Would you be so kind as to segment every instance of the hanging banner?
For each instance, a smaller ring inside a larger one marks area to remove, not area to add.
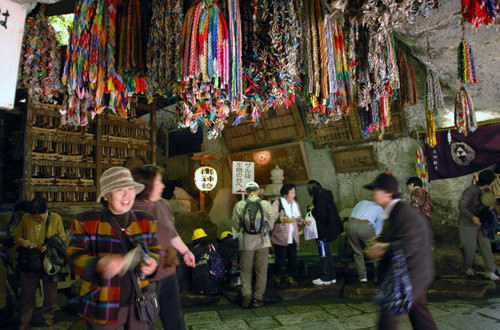
[[[247,183],[255,180],[254,177],[254,163],[252,162],[232,161],[232,194],[242,194],[246,192],[245,189]]]
[[[427,166],[430,180],[450,178],[466,175],[483,169],[491,165],[500,163],[500,123],[480,126],[476,131],[465,136],[456,130],[444,131],[436,133],[437,144],[435,148],[425,147],[425,154],[427,161]]]
[[[0,0],[0,45],[2,45],[2,51],[0,54],[0,72],[1,76],[0,83],[0,108],[9,109],[13,109],[14,105],[19,64],[26,12],[25,6],[10,0]]]

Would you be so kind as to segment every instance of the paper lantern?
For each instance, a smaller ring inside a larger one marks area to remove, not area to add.
[[[217,183],[217,173],[215,169],[211,167],[207,166],[203,166],[198,168],[195,172],[194,181],[197,188],[201,191],[210,191],[214,189]]]

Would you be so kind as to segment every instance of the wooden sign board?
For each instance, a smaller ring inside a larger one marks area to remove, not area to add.
[[[255,162],[250,162],[232,161],[232,194],[243,194],[246,192],[245,187],[248,182],[254,181],[254,174]]]
[[[284,171],[284,182],[295,183],[306,183],[311,177],[309,165],[306,156],[304,146],[302,142],[295,142],[237,153],[230,155],[230,162],[236,161],[251,162],[255,162],[255,181],[260,185],[265,185],[271,183],[270,177],[272,169],[277,165]]]
[[[376,157],[373,146],[368,146],[352,149],[344,149],[340,150],[332,151],[333,162],[336,170],[339,173],[362,171],[369,170],[377,168],[378,165]]]

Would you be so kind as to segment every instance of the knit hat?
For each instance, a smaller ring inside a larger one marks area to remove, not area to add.
[[[222,240],[229,236],[231,236],[232,238],[233,235],[231,231],[225,231],[220,234],[220,239]]]
[[[203,228],[198,228],[194,230],[192,237],[192,241],[205,237],[207,237],[207,235]]]
[[[106,170],[101,174],[100,179],[100,193],[97,199],[97,202],[100,202],[101,198],[108,193],[114,190],[130,187],[135,188],[136,194],[138,194],[143,191],[145,187],[143,184],[135,182],[131,174],[130,170],[124,167],[113,167]]]

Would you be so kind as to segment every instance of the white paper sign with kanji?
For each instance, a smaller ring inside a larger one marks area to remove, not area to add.
[[[0,71],[1,75],[0,84],[0,108],[8,109],[12,109],[14,106],[18,69],[23,35],[26,12],[26,6],[9,0],[0,0],[0,43],[2,46],[2,51],[0,54]]]
[[[255,180],[254,177],[254,162],[250,162],[232,161],[232,194],[242,194],[246,192],[245,189],[247,183]]]

